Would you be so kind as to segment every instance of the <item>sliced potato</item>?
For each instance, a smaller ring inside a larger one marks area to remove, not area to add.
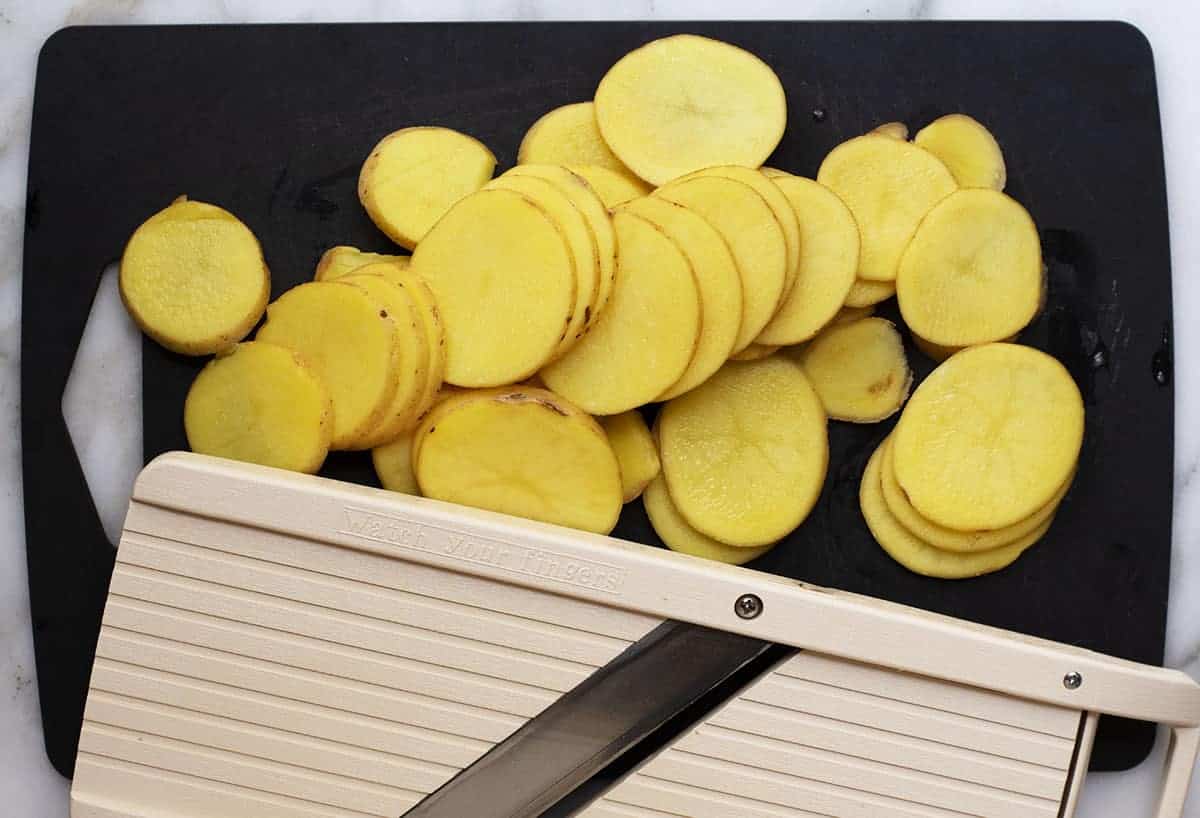
[[[700,168],[731,164],[757,168],[773,152],[783,135],[786,119],[786,101],[783,88],[774,71],[758,57],[733,45],[703,37],[684,34],[657,39],[629,53],[607,71],[595,93],[596,117],[603,139],[622,162],[641,178],[658,185]]]
[[[351,246],[336,246],[329,249],[321,256],[315,271],[314,281],[332,281],[356,271],[360,268],[370,264],[385,263],[394,265],[401,269],[406,269],[410,261],[410,256],[365,252]]]
[[[969,552],[946,551],[930,545],[902,526],[891,513],[884,500],[881,487],[881,452],[878,448],[869,461],[863,476],[860,488],[860,504],[863,515],[872,534],[881,547],[896,561],[909,570],[922,575],[947,579],[958,579],[974,577],[997,571],[1011,564],[1026,550],[1042,538],[1052,523],[1052,518],[1045,521],[1027,535],[1007,545],[988,550]]]
[[[586,180],[600,198],[606,208],[612,209],[627,201],[649,195],[653,188],[627,170],[623,172],[615,171],[610,168],[597,165],[586,165],[570,164],[567,168]]]
[[[881,446],[880,478],[883,497],[889,511],[903,527],[920,539],[939,549],[960,552],[978,552],[1009,545],[1023,538],[1049,520],[1056,512],[1061,501],[1069,489],[1072,481],[1068,479],[1047,504],[1030,516],[1010,526],[986,531],[964,532],[940,526],[924,518],[914,509],[895,478],[891,439],[887,438]]]
[[[848,207],[831,191],[813,180],[787,174],[772,179],[790,204],[798,220],[800,252],[795,283],[772,319],[757,337],[760,344],[797,344],[812,338],[834,317],[845,302],[855,282],[859,262],[860,240],[858,228]]]
[[[258,241],[246,225],[221,207],[180,197],[166,208],[153,215],[134,232],[126,246],[120,263],[119,288],[126,308],[143,332],[171,351],[188,355],[206,355],[226,349],[246,336],[262,316],[270,293],[270,276]]]
[[[906,323],[915,334],[937,345],[958,347],[1000,340],[1020,332],[1035,316],[1043,304],[1044,278],[1039,234],[1033,220],[1022,206],[1002,192],[982,189],[962,189],[948,197],[931,210],[918,229],[900,263],[896,284],[899,307]]]
[[[587,415],[548,391],[518,387],[490,397],[460,402],[427,429],[416,458],[415,471],[423,496],[600,533],[608,533],[616,524],[622,504],[621,480],[617,460],[602,429]]]
[[[506,175],[530,175],[547,180],[554,184],[564,193],[586,218],[596,239],[600,266],[600,281],[594,313],[602,312],[610,298],[615,279],[617,252],[617,241],[610,215],[598,194],[584,178],[560,165],[517,165],[508,171]]]
[[[757,170],[733,165],[727,165],[702,169],[684,178],[693,178],[699,176],[718,176],[735,180],[747,185],[760,195],[771,210],[783,232],[787,256],[783,294],[785,298],[792,290],[797,277],[801,250],[801,237],[797,214],[787,197],[777,185]]]
[[[256,335],[257,339],[293,350],[312,366],[329,391],[334,412],[331,449],[355,448],[366,433],[377,427],[391,405],[398,378],[397,325],[384,306],[359,287],[336,282],[308,282],[288,290],[267,308],[267,318]]]
[[[903,141],[908,139],[909,131],[907,125],[902,122],[893,121],[881,124],[873,129],[871,133],[879,134]]]
[[[964,349],[936,368],[914,392],[894,432],[894,476],[916,510],[924,517],[944,527],[965,531],[996,529],[1015,524],[1047,504],[1071,474],[1079,455],[1084,427],[1084,406],[1078,387],[1062,364],[1047,354],[1026,346],[996,343]]]
[[[787,266],[787,248],[782,228],[764,199],[749,186],[729,178],[710,176],[683,180],[656,190],[655,195],[689,208],[710,222],[726,241],[738,267],[743,292],[742,321],[733,351],[741,351],[755,339],[773,316],[783,297]]]
[[[577,279],[575,300],[571,317],[566,329],[566,333],[555,354],[560,355],[572,346],[589,326],[598,295],[599,277],[599,253],[595,237],[587,221],[571,201],[551,182],[537,177],[506,174],[488,183],[484,188],[502,188],[524,194],[540,206],[562,231],[570,247]]]
[[[359,449],[373,448],[394,439],[404,432],[411,430],[423,410],[422,401],[428,386],[430,371],[430,352],[428,336],[417,304],[404,287],[379,275],[355,273],[341,278],[339,282],[362,288],[383,307],[387,314],[396,323],[396,383],[391,402],[377,426],[364,433],[353,447]]]
[[[837,324],[854,322],[871,316],[874,312],[874,306],[870,305],[863,307],[843,307],[830,322],[828,326],[832,326]]]
[[[641,414],[636,409],[619,414],[601,418],[600,423],[617,458],[622,481],[623,501],[628,503],[640,496],[648,483],[659,474],[661,466],[656,444]]]
[[[772,544],[800,525],[814,505],[822,487],[828,460],[828,439],[825,414],[818,397],[798,364],[779,355],[752,362],[731,362],[701,386],[665,404],[659,416],[657,430],[664,476],[675,506],[691,527],[728,545],[748,547]]]
[[[473,400],[489,398],[508,393],[527,384],[522,384],[478,389],[461,389],[457,387],[448,386],[440,390],[430,410],[423,415],[412,435],[411,461],[414,474],[419,456],[421,444],[436,427],[441,418],[461,404]]]
[[[895,295],[896,285],[894,281],[880,282],[861,279],[856,279],[849,291],[844,302],[846,307],[857,308],[868,307],[882,302]]]
[[[412,465],[412,455],[413,433],[404,433],[390,442],[372,449],[372,460],[376,475],[385,489],[411,495],[419,495],[420,491]]]
[[[184,408],[184,426],[190,447],[194,452],[312,474],[319,470],[329,449],[333,427],[333,412],[329,394],[318,375],[292,350],[261,342],[244,342],[219,354],[203,368],[189,389]]]
[[[637,178],[616,156],[604,141],[597,125],[594,102],[588,101],[561,106],[546,113],[533,124],[523,138],[518,150],[517,164],[582,165],[602,167],[627,178]]]
[[[773,354],[780,349],[780,345],[767,345],[756,343],[752,343],[741,351],[730,356],[729,360],[740,361],[752,361],[759,360]]]
[[[698,287],[702,311],[701,333],[695,352],[684,374],[655,400],[667,400],[691,389],[703,382],[721,367],[728,358],[737,339],[742,319],[742,286],[736,263],[725,241],[710,223],[691,210],[659,197],[644,197],[627,203],[621,208],[652,222],[677,243],[691,264]]]
[[[610,303],[586,336],[560,359],[543,368],[540,375],[549,388],[589,412],[598,415],[618,414],[652,401],[680,379],[694,355],[701,329],[700,297],[693,269],[680,247],[653,223],[621,210],[613,218],[621,249],[616,284]]]
[[[858,278],[876,281],[895,280],[901,256],[921,221],[931,208],[957,188],[954,178],[944,164],[930,153],[910,143],[880,134],[867,134],[842,143],[826,156],[818,172],[817,181],[833,190],[849,207],[859,227],[862,243]]]
[[[360,201],[372,220],[381,231],[398,244],[412,250],[431,228],[457,201],[481,188],[492,176],[497,160],[487,147],[474,138],[447,128],[423,126],[406,128],[389,134],[378,143],[365,162],[359,175],[358,192]]]
[[[949,114],[938,119],[919,131],[913,139],[914,143],[938,157],[949,169],[960,186],[966,188],[988,188],[1000,191],[1005,187],[1007,177],[1005,161],[999,145],[989,130],[975,119],[963,114]]]
[[[906,358],[902,338],[894,325],[884,318],[872,317],[828,327],[806,346],[799,360],[830,418],[859,423],[873,423],[886,419],[899,410],[910,391],[913,377]]]
[[[575,306],[576,275],[569,246],[561,230],[543,209],[526,196],[509,190],[486,190],[470,195],[453,206],[421,243],[413,256],[411,270],[423,278],[432,290],[446,331],[446,381],[460,386],[477,387],[516,382],[536,372],[556,351]]]
[[[734,565],[745,564],[772,549],[773,544],[756,547],[739,547],[727,545],[703,534],[691,527],[674,506],[663,478],[659,476],[650,482],[643,495],[643,503],[648,517],[656,533],[666,546],[674,551],[701,558]]]

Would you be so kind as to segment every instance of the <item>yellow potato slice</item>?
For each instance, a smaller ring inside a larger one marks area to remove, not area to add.
[[[616,415],[600,418],[600,423],[616,456],[621,474],[623,501],[628,503],[640,496],[648,483],[659,474],[661,466],[656,444],[641,414],[636,409]]]
[[[655,532],[667,547],[674,551],[727,564],[738,565],[745,564],[772,549],[774,544],[756,547],[739,547],[727,545],[698,532],[688,524],[675,507],[671,499],[664,479],[660,476],[650,482],[643,495],[644,508]]]
[[[879,134],[903,141],[907,140],[909,136],[909,128],[902,122],[894,121],[884,123],[874,128],[871,133]]]
[[[894,432],[894,476],[920,515],[944,527],[965,531],[996,529],[1017,523],[1048,503],[1072,473],[1079,455],[1084,430],[1084,406],[1078,387],[1062,364],[1048,354],[1026,346],[999,343],[967,348],[940,365],[916,388]]]
[[[432,290],[446,331],[446,381],[460,386],[479,387],[516,382],[536,372],[556,351],[575,305],[576,275],[568,244],[561,230],[542,208],[526,196],[509,190],[484,190],[471,195],[454,205],[420,244],[412,259],[411,270],[423,278]]]
[[[1005,161],[998,142],[988,129],[976,120],[964,114],[951,114],[938,119],[919,131],[912,141],[939,158],[949,169],[960,186],[966,188],[988,188],[1000,191],[1005,187],[1007,178]]]
[[[554,184],[564,193],[586,218],[596,239],[600,266],[600,279],[594,313],[602,312],[610,298],[616,275],[617,242],[610,214],[601,199],[584,178],[561,166],[551,165],[517,165],[505,175],[529,175],[544,179]]]
[[[834,193],[813,180],[787,174],[771,179],[790,204],[798,220],[800,252],[795,283],[772,319],[757,337],[760,344],[797,344],[814,337],[840,310],[856,280],[860,249],[859,231],[850,210]]]
[[[206,355],[226,349],[246,336],[261,317],[270,293],[270,277],[259,243],[249,228],[227,211],[216,206],[181,197],[139,226],[127,243],[120,263],[119,288],[126,308],[143,332],[168,349],[184,355]]]
[[[517,164],[578,165],[601,167],[627,178],[637,178],[616,156],[602,138],[596,119],[594,102],[588,101],[561,106],[550,111],[537,120],[524,136],[518,150]]]
[[[677,510],[693,528],[728,545],[751,547],[775,542],[800,525],[814,505],[822,487],[828,461],[827,419],[818,397],[798,364],[779,355],[752,362],[730,362],[702,386],[665,404],[659,416],[657,430],[664,476]]]
[[[415,469],[418,483],[424,496],[604,534],[615,526],[622,504],[621,478],[616,458],[600,426],[587,415],[546,390],[516,388],[487,398],[461,401],[427,429],[416,458]]]
[[[595,93],[596,116],[603,139],[622,162],[642,178],[658,186],[689,172],[712,166],[732,164],[758,168],[773,151],[782,137],[787,117],[785,92],[775,72],[755,55],[730,44],[686,33],[653,41],[625,55],[605,74]]]
[[[863,307],[843,307],[830,322],[828,326],[833,326],[837,324],[849,323],[867,318],[874,314],[874,305],[870,305]]]
[[[616,284],[611,301],[589,332],[566,355],[541,370],[541,377],[549,388],[594,415],[619,414],[652,401],[680,379],[693,357],[701,330],[700,296],[693,269],[679,246],[651,222],[621,210],[613,218],[621,249]]]
[[[419,495],[420,491],[412,465],[413,433],[405,433],[388,443],[372,449],[372,460],[376,475],[385,489],[411,495]]]
[[[856,279],[846,297],[845,306],[853,308],[859,308],[871,306],[882,302],[895,295],[896,285],[894,281],[880,282],[861,279]]]
[[[584,165],[570,164],[568,169],[585,179],[599,197],[605,207],[612,209],[627,201],[649,195],[652,190],[651,186],[627,171],[623,173],[598,165]]]
[[[1045,535],[1053,520],[1052,516],[1028,534],[1012,543],[994,549],[971,552],[958,552],[939,549],[924,541],[902,526],[889,510],[883,497],[881,485],[881,450],[877,449],[868,462],[860,487],[860,504],[863,515],[874,538],[889,556],[910,571],[927,576],[946,579],[965,579],[991,573],[1005,568]]]
[[[221,353],[203,368],[189,389],[184,408],[184,425],[190,448],[199,453],[307,473],[319,471],[329,449],[333,427],[333,413],[329,394],[318,375],[290,349],[261,342],[243,342]]]
[[[792,206],[788,198],[776,184],[757,170],[738,166],[719,166],[700,170],[683,178],[694,178],[700,176],[717,176],[742,182],[759,194],[771,210],[783,232],[787,258],[783,291],[783,297],[787,296],[793,289],[797,276],[801,250],[801,236],[797,213]]]
[[[752,343],[741,351],[730,356],[729,360],[740,361],[752,361],[759,360],[773,354],[781,348],[780,345],[767,345],[756,343]]]
[[[430,371],[430,354],[429,341],[419,308],[405,287],[383,277],[369,273],[356,273],[340,278],[338,282],[358,286],[383,306],[387,314],[396,323],[396,352],[397,358],[396,383],[391,402],[377,426],[363,434],[353,447],[357,449],[373,448],[394,439],[414,426],[423,409],[422,400],[428,387]],[[360,269],[371,270],[369,265]]]
[[[412,435],[411,463],[415,475],[416,464],[419,458],[421,445],[443,416],[463,402],[506,394],[521,387],[539,388],[526,383],[518,385],[509,385],[479,389],[460,389],[451,385],[440,390],[432,408],[422,416]]]
[[[684,374],[655,400],[665,401],[687,391],[704,382],[726,362],[738,337],[742,318],[742,286],[736,263],[724,239],[707,221],[689,209],[659,197],[644,197],[627,203],[620,208],[652,222],[678,244],[693,268],[699,290],[702,315],[702,331],[694,354]]]
[[[267,308],[267,319],[257,332],[257,340],[279,345],[295,351],[312,367],[328,389],[334,410],[334,419],[331,449],[354,448],[365,434],[377,427],[389,409],[398,381],[397,325],[384,306],[360,287],[336,282],[308,282],[288,290]]]
[[[888,509],[901,525],[920,539],[942,550],[962,552],[984,551],[1008,545],[1026,536],[1050,519],[1056,512],[1061,501],[1071,487],[1071,478],[1057,491],[1051,501],[1029,517],[1010,526],[987,531],[965,532],[947,528],[928,521],[913,508],[894,476],[894,462],[890,437],[881,444],[882,459],[880,465],[882,494]]]
[[[746,184],[724,177],[709,176],[683,180],[659,189],[653,194],[690,209],[710,222],[726,241],[738,267],[743,293],[742,322],[732,351],[741,351],[755,339],[773,316],[782,299],[787,269],[787,248],[782,228],[764,199]]]
[[[911,388],[913,376],[905,355],[902,337],[893,324],[884,318],[871,317],[832,326],[821,333],[806,346],[799,360],[830,418],[858,423],[876,423],[899,411]]]
[[[957,188],[954,177],[941,161],[926,151],[910,143],[880,134],[867,134],[842,143],[830,152],[820,166],[816,180],[834,191],[849,207],[859,227],[862,242],[858,278],[876,281],[895,280],[901,256],[921,221],[934,206]]]
[[[314,281],[332,281],[352,273],[369,264],[385,263],[394,265],[405,270],[411,260],[409,256],[365,252],[351,246],[336,246],[329,249],[321,256],[315,271]]]
[[[377,263],[358,268],[357,273],[364,275],[378,275],[405,289],[417,308],[424,333],[429,354],[428,371],[425,386],[418,404],[417,416],[419,417],[429,410],[443,385],[446,362],[446,345],[444,328],[434,295],[426,282],[418,275],[409,269],[407,264]]]
[[[962,189],[945,199],[928,213],[901,259],[896,285],[900,310],[911,331],[936,345],[958,347],[1000,340],[1018,333],[1035,317],[1042,304],[1044,280],[1040,241],[1034,221],[1020,204],[1001,192],[983,189]]]
[[[537,177],[506,174],[486,185],[486,189],[497,188],[511,190],[524,194],[540,206],[560,228],[570,247],[577,279],[575,300],[571,319],[567,325],[566,334],[554,355],[559,356],[572,346],[590,325],[598,294],[599,280],[599,253],[595,237],[587,221],[571,201],[551,182]]]
[[[474,138],[447,128],[423,126],[402,129],[383,138],[372,151],[363,166],[359,176],[358,195],[361,203],[376,226],[397,244],[412,250],[433,226],[457,201],[481,188],[492,176],[497,160],[487,147]]]

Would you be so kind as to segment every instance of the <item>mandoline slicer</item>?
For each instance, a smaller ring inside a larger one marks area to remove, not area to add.
[[[595,818],[963,818],[1068,818],[1073,815],[1100,713],[1166,724],[1172,736],[1156,818],[1179,818],[1200,743],[1200,688],[1188,676],[865,598],[602,537],[394,493],[189,454],[169,454],[141,473],[126,521],[97,648],[72,792],[72,818],[548,818],[575,814]]]

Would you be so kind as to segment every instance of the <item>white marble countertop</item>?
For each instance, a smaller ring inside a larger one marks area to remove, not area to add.
[[[1165,140],[1174,275],[1177,419],[1174,555],[1166,663],[1200,678],[1200,480],[1200,425],[1200,367],[1193,363],[1200,354],[1200,279],[1192,276],[1200,263],[1200,155],[1194,148],[1200,125],[1200,94],[1196,94],[1196,44],[1200,39],[1200,4],[1175,0],[1120,2],[1113,0],[878,0],[874,2],[743,0],[736,3],[711,0],[614,0],[601,4],[539,0],[414,0],[403,2],[348,0],[335,4],[305,0],[0,0],[0,301],[0,552],[0,803],[7,818],[58,818],[67,816],[67,782],[51,768],[43,752],[26,590],[18,418],[20,262],[29,126],[37,52],[47,35],[68,24],[309,21],[326,20],[709,18],[957,19],[1048,18],[1124,19],[1136,23],[1151,40],[1156,56]],[[121,518],[141,442],[118,432],[132,425],[116,408],[136,404],[138,369],[111,362],[139,358],[112,354],[117,348],[136,348],[136,339],[111,288],[98,299],[108,315],[96,331],[97,343],[91,350],[97,376],[65,401],[86,406],[88,422],[72,428],[86,471],[103,490],[97,496],[111,527]],[[1132,818],[1151,815],[1162,741],[1150,761],[1130,773],[1090,776],[1078,814],[1082,818]],[[1184,815],[1200,818],[1200,780]]]

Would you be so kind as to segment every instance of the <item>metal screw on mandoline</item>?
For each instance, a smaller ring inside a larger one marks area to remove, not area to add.
[[[748,620],[757,618],[762,613],[763,605],[761,598],[753,594],[744,594],[737,599],[734,606],[736,615],[742,619]]]
[[[1070,672],[1064,676],[1063,683],[1065,688],[1069,690],[1075,690],[1081,687],[1083,680],[1082,675],[1077,672]]]

